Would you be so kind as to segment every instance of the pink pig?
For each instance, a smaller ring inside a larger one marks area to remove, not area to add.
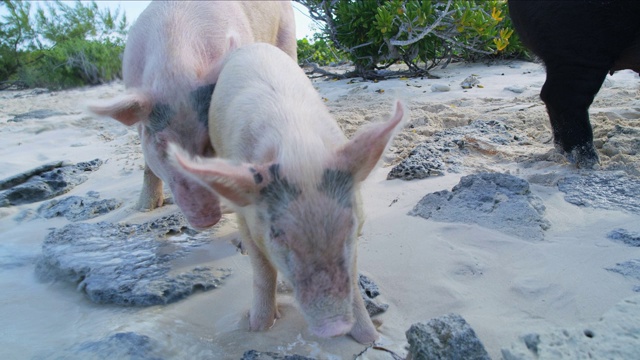
[[[141,210],[150,210],[163,205],[163,181],[167,183],[177,204],[193,227],[200,229],[214,225],[220,220],[221,212],[218,197],[193,179],[176,170],[166,160],[167,143],[177,143],[192,155],[211,156],[217,152],[211,145],[207,128],[209,105],[217,77],[216,67],[230,47],[228,34],[232,34],[236,46],[257,42],[271,43],[281,48],[293,59],[297,58],[293,10],[290,2],[256,1],[237,2],[229,1],[158,1],[150,4],[139,17],[130,30],[123,58],[123,78],[128,91],[122,97],[88,107],[96,114],[112,117],[126,125],[138,125],[145,161],[143,186],[137,207]]]
[[[405,114],[402,104],[398,102],[391,120],[363,128],[349,142],[298,64],[278,48],[267,44],[252,44],[235,50],[225,59],[211,103],[209,114],[209,129],[212,142],[219,158],[192,158],[178,146],[170,145],[169,156],[178,168],[227,201],[237,214],[240,232],[250,257],[254,273],[254,296],[250,314],[250,329],[256,331],[269,329],[279,315],[276,305],[276,279],[278,270],[292,283],[295,297],[313,333],[325,337],[336,336],[348,333],[361,343],[372,343],[379,336],[366,310],[357,286],[356,241],[363,219],[359,194],[359,185],[373,169]]]

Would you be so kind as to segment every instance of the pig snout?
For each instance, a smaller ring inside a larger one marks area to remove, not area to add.
[[[307,282],[299,282],[298,299],[300,304],[301,310],[310,326],[311,332],[321,337],[330,337],[343,335],[349,332],[353,326],[355,321],[353,314],[353,295],[347,270],[336,267],[331,271],[316,270]],[[344,271],[335,271],[339,269]]]
[[[197,183],[186,179],[170,182],[170,187],[176,204],[181,210],[187,220],[192,227],[197,230],[204,230],[216,224],[220,219],[222,214],[221,211],[219,198],[212,191]]]

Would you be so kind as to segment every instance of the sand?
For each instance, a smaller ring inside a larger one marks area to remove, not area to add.
[[[526,333],[592,322],[621,300],[633,295],[639,280],[607,270],[618,263],[640,258],[640,249],[609,240],[606,235],[616,227],[640,233],[640,213],[623,209],[604,209],[568,203],[555,183],[565,176],[584,174],[553,151],[551,132],[544,104],[539,99],[545,69],[539,64],[518,61],[493,64],[454,64],[432,71],[440,79],[400,78],[378,81],[314,79],[314,84],[349,137],[363,124],[385,118],[391,111],[394,99],[406,101],[411,117],[362,188],[367,220],[359,245],[359,269],[380,286],[380,301],[389,304],[389,310],[376,317],[380,322],[381,346],[403,357],[407,354],[405,332],[411,324],[453,312],[461,314],[474,329],[493,359],[501,359],[501,350]],[[159,356],[170,359],[191,358],[239,359],[245,351],[252,349],[328,359],[364,359],[391,359],[389,352],[367,349],[347,336],[323,340],[310,334],[289,293],[278,294],[282,317],[267,333],[247,332],[252,276],[248,257],[238,253],[231,241],[238,237],[233,214],[226,215],[210,244],[198,249],[175,266],[207,265],[228,268],[234,272],[220,288],[197,293],[173,304],[147,307],[124,307],[94,304],[75,285],[60,281],[39,282],[33,271],[48,231],[70,223],[64,218],[17,220],[20,214],[39,207],[40,203],[0,208],[0,351],[5,359],[78,357],[75,346],[122,332],[134,332],[148,336],[158,345]],[[83,195],[96,190],[103,199],[116,198],[124,204],[119,209],[87,221],[140,223],[179,211],[173,204],[144,214],[134,210],[141,184],[144,161],[136,131],[110,119],[97,118],[83,111],[86,100],[111,97],[125,91],[118,81],[110,85],[53,92],[28,90],[0,92],[0,180],[53,161],[66,160],[75,163],[99,158],[105,162],[87,181],[64,195]],[[497,229],[461,222],[440,222],[407,215],[425,194],[452,189],[463,176],[480,172],[502,172],[529,180],[531,192],[542,200],[550,226],[541,240],[513,236]],[[623,70],[607,78],[590,111],[597,146],[601,157],[601,170],[618,170],[631,179],[640,175],[640,153],[636,153],[640,114],[640,88],[637,74]],[[456,171],[420,180],[385,180],[392,166],[401,162],[413,148],[441,131],[466,126],[476,120],[499,120],[524,139],[516,144],[495,145],[474,138]],[[64,113],[40,119],[13,120],[15,115],[43,109]],[[459,83],[474,74],[482,87],[462,89]],[[432,85],[448,85],[451,91],[431,92]]]

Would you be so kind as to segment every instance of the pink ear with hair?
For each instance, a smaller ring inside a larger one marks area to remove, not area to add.
[[[103,116],[108,116],[115,119],[128,126],[132,125],[148,117],[151,112],[152,106],[151,100],[144,94],[136,92],[130,92],[130,93],[102,103],[95,103],[88,106],[88,109],[95,114]]]
[[[340,149],[337,154],[337,160],[338,166],[351,172],[356,182],[361,182],[367,177],[376,165],[387,146],[394,133],[394,131],[402,121],[405,116],[405,108],[401,101],[397,101],[394,113],[390,119],[385,122],[368,126],[355,134],[353,138]]]
[[[193,159],[183,150],[171,142],[168,146],[167,157],[173,163],[176,168],[187,174],[214,192],[237,206],[243,207],[254,203],[257,199],[260,188],[256,183],[253,173],[251,171],[251,166],[246,164],[235,164],[227,160],[216,158],[199,158]]]

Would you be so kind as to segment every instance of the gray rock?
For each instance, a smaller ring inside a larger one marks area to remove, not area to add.
[[[523,93],[526,89],[525,87],[521,86],[509,86],[504,88],[505,90],[510,91],[516,93]]]
[[[631,279],[640,280],[640,259],[634,259],[620,263],[618,263],[613,267],[605,269],[620,274],[626,277]]]
[[[255,350],[249,350],[244,353],[241,360],[315,360],[315,358],[308,357],[299,355],[283,355],[278,353],[272,352],[262,352]]]
[[[196,267],[176,273],[171,271],[171,261],[183,257],[193,249],[209,243],[212,236],[210,232],[197,233],[187,227],[185,219],[180,215],[176,214],[140,225],[122,224],[114,224],[102,222],[94,224],[82,223],[70,224],[60,229],[53,230],[46,238],[42,247],[42,256],[36,265],[36,273],[43,280],[61,280],[77,284],[77,288],[86,293],[90,300],[97,303],[133,306],[146,306],[170,303],[181,299],[199,290],[207,290],[217,288],[230,273],[229,269],[212,269],[208,267]],[[182,235],[173,237],[167,235]]]
[[[160,354],[161,344],[147,336],[138,334],[133,332],[125,332],[123,333],[117,333],[102,340],[86,342],[73,347],[65,354],[64,358],[87,359],[118,359],[141,360],[160,360],[164,358]]]
[[[463,89],[469,89],[475,86],[479,85],[480,82],[479,81],[475,75],[470,75],[461,82],[461,84],[460,84]]]
[[[614,241],[622,243],[629,246],[636,247],[640,247],[640,233],[635,232],[631,232],[627,230],[619,228],[621,229],[615,229],[608,233],[606,237]]]
[[[640,179],[635,177],[630,176],[621,171],[606,172],[598,171],[592,171],[574,175],[568,176],[558,182],[558,186],[559,190],[565,193],[565,200],[570,203],[580,206],[584,206],[610,210],[625,210],[636,214],[640,214]]]
[[[0,181],[0,190],[5,190],[26,182],[30,178],[55,169],[72,164],[62,161],[57,161],[51,163],[42,165],[38,167],[17,175],[1,180]]]
[[[540,240],[544,238],[544,231],[550,227],[550,222],[544,218],[545,207],[540,198],[530,192],[529,184],[526,180],[505,174],[495,173],[483,173],[463,177],[460,181],[451,191],[445,190],[429,194],[422,198],[408,214],[438,221],[471,223],[498,230],[505,233],[532,240]]]
[[[559,328],[543,333],[531,333],[523,336],[517,341],[502,349],[503,360],[569,359],[640,359],[640,295],[636,295],[621,302],[603,315],[600,321],[588,325],[569,328]]]
[[[488,353],[474,331],[464,319],[460,315],[452,313],[433,319],[426,323],[414,323],[406,333],[407,339],[409,343],[409,356],[413,360],[490,360]]]
[[[434,92],[446,92],[450,91],[450,87],[448,85],[444,84],[433,84],[431,87],[431,91]]]
[[[410,180],[442,175],[446,172],[460,173],[463,169],[463,157],[468,155],[473,151],[484,153],[496,153],[494,147],[502,145],[513,145],[521,142],[527,137],[499,121],[493,120],[477,120],[466,126],[452,128],[437,132],[427,141],[414,148],[404,160],[390,170],[387,179],[396,179]]]
[[[401,179],[406,180],[421,179],[434,176],[439,176],[444,175],[446,168],[444,162],[440,158],[440,154],[445,152],[444,148],[437,148],[434,144],[424,143],[413,149],[409,154],[407,158],[393,168],[387,175],[387,179]]]
[[[386,311],[390,305],[386,304],[381,304],[374,300],[380,294],[378,286],[370,279],[366,275],[359,274],[359,279],[358,281],[359,285],[360,293],[364,300],[366,308],[368,312],[371,317]]]
[[[41,109],[39,110],[35,110],[25,113],[15,115],[13,119],[8,120],[8,122],[21,122],[28,119],[44,119],[49,117],[63,115],[68,115],[65,113],[53,110],[45,109]]]
[[[0,187],[4,190],[0,192],[0,207],[4,207],[31,203],[49,199],[67,192],[76,186],[86,181],[89,178],[85,175],[96,170],[104,163],[99,158],[88,162],[81,162],[74,165],[67,165],[63,162],[59,162],[42,166],[22,174],[0,181]]]
[[[97,199],[94,197],[69,196],[59,200],[54,199],[41,205],[37,210],[38,215],[45,218],[50,218],[63,216],[69,220],[74,222],[93,218],[105,214],[118,208],[122,205],[122,202],[115,199]]]

